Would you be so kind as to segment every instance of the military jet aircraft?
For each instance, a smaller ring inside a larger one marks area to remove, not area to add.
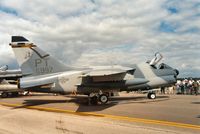
[[[41,92],[67,94],[71,93],[82,94],[88,95],[89,100],[92,104],[96,104],[99,102],[103,104],[108,103],[109,92],[120,91],[129,91],[142,89],[149,90],[153,88],[173,83],[176,81],[177,71],[170,67],[165,64],[163,64],[164,67],[156,69],[154,65],[157,60],[152,61],[153,63],[145,63],[145,65],[128,67],[120,66],[106,66],[83,68],[78,68],[67,66],[55,59],[47,53],[42,50],[25,38],[21,36],[12,36],[12,40],[10,46],[12,47],[22,72],[23,77],[18,81],[18,87],[22,89],[29,89],[30,91]],[[149,93],[149,98],[155,98],[155,93]],[[142,69],[139,67],[145,67]]]

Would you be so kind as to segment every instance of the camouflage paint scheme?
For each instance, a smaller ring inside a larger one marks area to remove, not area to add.
[[[12,36],[12,41],[10,44],[15,54],[17,60],[22,71],[23,77],[20,79],[18,84],[19,88],[26,89],[34,91],[43,92],[48,92],[65,94],[75,92],[81,94],[87,94],[103,92],[122,91],[145,90],[149,90],[155,88],[163,86],[168,86],[176,82],[176,77],[178,74],[177,70],[163,63],[158,67],[156,67],[157,63],[163,58],[158,58],[158,54],[156,54],[154,59],[151,60],[151,62],[139,64],[132,65],[128,67],[122,66],[100,66],[84,68],[78,68],[65,65],[54,58],[23,37],[19,36]]]

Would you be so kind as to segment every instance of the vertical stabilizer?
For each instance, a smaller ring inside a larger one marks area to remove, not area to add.
[[[55,59],[47,53],[42,50],[25,38],[21,36],[12,36],[12,41],[10,44],[14,52],[19,65],[22,71],[22,74],[25,75],[33,76],[40,75],[56,73],[60,72],[67,71],[71,70],[71,68],[66,66],[57,60]]]

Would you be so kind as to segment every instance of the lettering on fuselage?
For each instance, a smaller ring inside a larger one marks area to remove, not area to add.
[[[53,67],[49,65],[48,60],[50,59],[35,59],[34,65],[35,63],[36,73],[39,74],[43,74],[52,73],[53,71]]]

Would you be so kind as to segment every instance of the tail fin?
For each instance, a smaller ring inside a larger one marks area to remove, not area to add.
[[[19,65],[22,71],[22,75],[30,75],[32,76],[41,75],[55,73],[66,71],[68,71],[72,69],[71,67],[68,67],[63,64],[55,59],[51,56],[45,52],[43,51],[34,44],[30,42],[25,38],[21,36],[12,36],[12,41],[10,44],[14,52]]]

